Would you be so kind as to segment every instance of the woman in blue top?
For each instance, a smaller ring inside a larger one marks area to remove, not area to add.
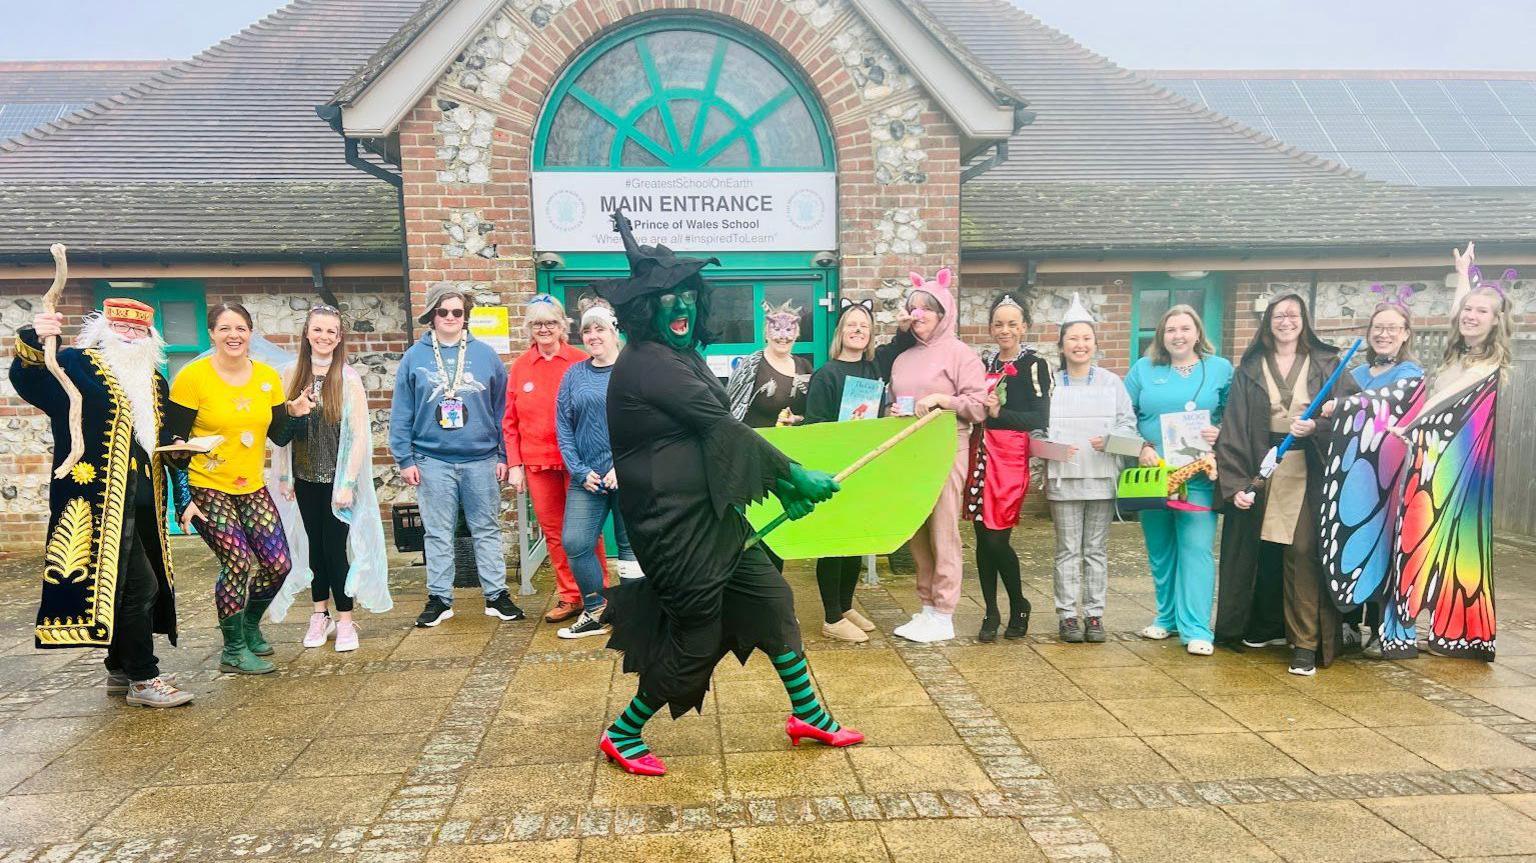
[[[1404,380],[1423,377],[1424,369],[1414,360],[1411,323],[1407,308],[1402,299],[1390,299],[1377,305],[1367,324],[1367,340],[1366,361],[1350,371],[1361,391],[1376,389]]]
[[[1233,374],[1232,363],[1216,355],[1206,336],[1202,320],[1191,306],[1175,305],[1162,315],[1148,352],[1134,364],[1124,381],[1136,414],[1139,433],[1144,440],[1139,463],[1154,467],[1166,454],[1163,449],[1162,416],[1193,411],[1209,411],[1210,424],[1199,433],[1207,449],[1214,446]],[[1162,640],[1177,632],[1190,654],[1209,655],[1213,652],[1211,619],[1216,573],[1213,551],[1217,522],[1216,511],[1147,510],[1140,513],[1158,609],[1155,621],[1140,632],[1144,638]],[[1214,485],[1202,476],[1187,484],[1188,502],[1210,508],[1214,501]]]
[[[604,560],[599,559],[598,547],[604,520],[612,513],[620,578],[637,578],[642,575],[617,506],[617,484],[607,424],[607,389],[612,370],[621,350],[615,313],[605,305],[592,305],[582,313],[581,336],[592,358],[570,367],[563,376],[556,397],[556,437],[561,455],[571,479],[566,498],[562,535],[584,608],[572,625],[557,630],[559,638],[574,639],[608,632],[601,619],[604,608]]]

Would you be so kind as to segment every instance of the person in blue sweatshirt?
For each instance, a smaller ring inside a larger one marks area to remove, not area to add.
[[[390,418],[389,445],[404,481],[416,489],[424,529],[429,595],[415,626],[432,627],[453,616],[454,534],[461,508],[473,541],[479,577],[485,598],[485,615],[516,621],[525,615],[508,596],[500,521],[501,487],[508,475],[506,450],[501,428],[506,399],[507,369],[494,350],[467,332],[467,318],[473,297],[447,283],[435,285],[428,293],[426,309],[419,321],[430,328],[403,356],[397,372]]]

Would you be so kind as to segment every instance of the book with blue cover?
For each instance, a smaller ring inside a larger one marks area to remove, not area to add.
[[[844,379],[844,387],[838,415],[839,422],[855,419],[869,419],[878,418],[884,389],[882,381],[850,376]]]

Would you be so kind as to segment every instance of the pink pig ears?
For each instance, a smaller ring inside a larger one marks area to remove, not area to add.
[[[946,267],[940,269],[936,275],[936,282],[939,287],[943,289],[949,289],[953,280],[953,275],[950,268]]]
[[[914,287],[920,289],[925,287],[926,281],[925,277],[922,274],[915,271],[909,271],[909,279]]]
[[[920,273],[915,271],[909,271],[909,278],[913,286],[918,289],[925,289],[928,285],[932,284],[942,289],[948,289],[953,281],[953,274],[950,268],[946,267],[940,269],[933,280],[929,280]]]

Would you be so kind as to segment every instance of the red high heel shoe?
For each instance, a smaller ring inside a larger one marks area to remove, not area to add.
[[[626,757],[620,753],[605,731],[600,737],[599,746],[600,751],[607,757],[608,761],[616,763],[628,773],[645,776],[661,776],[666,774],[666,765],[653,754],[648,752],[640,757],[632,759]]]
[[[826,745],[837,747],[850,746],[864,741],[865,737],[863,733],[845,726],[834,732],[826,732],[791,715],[786,719],[785,730],[790,739],[792,746],[798,746],[802,738],[809,738]]]

